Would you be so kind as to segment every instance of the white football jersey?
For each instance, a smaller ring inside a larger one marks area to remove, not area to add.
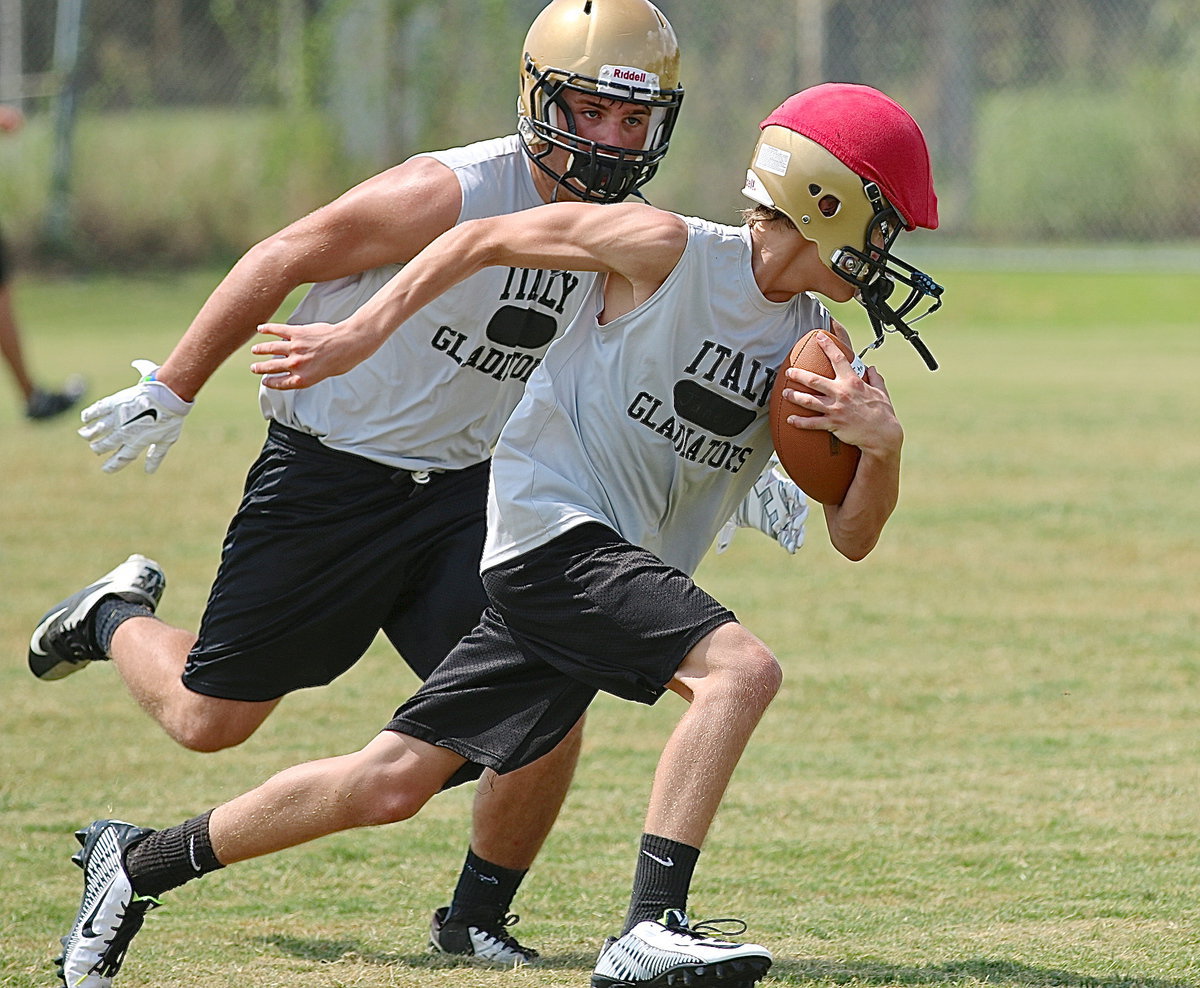
[[[402,470],[460,469],[486,460],[503,424],[519,400],[529,376],[538,367],[551,341],[570,323],[594,278],[594,274],[489,267],[471,276],[419,311],[393,334],[377,352],[347,373],[298,391],[259,390],[263,416],[319,438],[325,444]],[[505,214],[542,205],[516,135],[427,155],[452,168],[461,185],[463,203],[459,221]],[[312,286],[289,319],[290,323],[337,322],[351,315],[401,268],[390,266]]]
[[[600,326],[604,282],[594,284],[579,315],[532,376],[520,405],[502,432],[493,457],[486,547],[481,565],[485,570],[531,549],[580,524],[597,521],[687,573],[693,573],[723,523],[729,518],[764,468],[772,450],[768,414],[769,398],[778,368],[797,339],[812,329],[830,327],[829,313],[808,293],[779,304],[765,299],[752,276],[749,230],[688,217],[689,237],[681,259],[658,291],[631,312]]]

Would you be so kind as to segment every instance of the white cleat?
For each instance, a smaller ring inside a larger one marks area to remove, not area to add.
[[[668,910],[661,922],[643,921],[621,937],[610,939],[603,947],[591,980],[593,988],[749,988],[764,976],[772,964],[772,956],[766,948],[753,944],[731,942],[706,935],[705,928],[724,921],[713,921],[690,926],[686,915],[678,910]]]
[[[97,606],[107,597],[115,597],[156,610],[165,588],[165,575],[157,563],[139,554],[134,554],[100,579],[57,604],[44,615],[32,634],[28,651],[28,663],[33,674],[44,681],[61,679],[83,668],[92,661],[105,660],[107,656],[100,654],[94,643],[92,619]]]

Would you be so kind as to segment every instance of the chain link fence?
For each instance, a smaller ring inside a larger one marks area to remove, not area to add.
[[[20,104],[29,120],[22,133],[0,139],[0,213],[10,237],[27,255],[46,245],[86,263],[182,263],[235,257],[252,242],[369,174],[419,151],[512,131],[521,40],[544,0],[0,0],[0,101]],[[796,88],[828,79],[868,83],[891,93],[914,113],[930,138],[944,221],[938,240],[977,244],[1160,242],[1200,239],[1200,0],[755,0],[660,0],[681,41],[686,99],[670,156],[647,193],[661,206],[732,222],[743,203],[738,192],[758,121]]]

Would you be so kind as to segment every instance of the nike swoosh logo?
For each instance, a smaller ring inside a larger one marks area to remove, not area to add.
[[[196,837],[193,835],[189,837],[188,846],[188,853],[190,862],[193,869],[197,875],[201,874],[202,870],[195,856],[195,843]]]
[[[499,881],[497,877],[480,872],[468,863],[467,870],[479,881],[495,885],[499,885]]]
[[[675,866],[672,858],[661,858],[643,849],[642,853],[647,857],[665,867],[670,868]]]
[[[123,423],[123,427],[131,424],[142,418],[148,417],[155,422],[158,416],[157,409],[151,408],[147,408],[138,414],[130,418]]]
[[[84,919],[81,928],[81,935],[86,938],[90,939],[96,936],[96,932],[93,928],[92,924],[99,912],[104,901],[104,895],[101,891],[97,896],[89,912]]]
[[[47,657],[48,653],[41,649],[39,644],[45,632],[54,621],[61,615],[66,612],[67,608],[63,607],[53,612],[44,619],[35,630],[30,645],[30,651],[35,654]]]

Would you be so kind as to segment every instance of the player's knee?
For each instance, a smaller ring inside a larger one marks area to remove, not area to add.
[[[736,695],[740,702],[762,711],[770,703],[782,685],[782,670],[771,650],[754,636],[746,632],[737,643],[737,647],[723,656],[723,660],[719,662],[709,686],[716,689],[726,696]]]
[[[760,642],[755,642],[754,647],[747,649],[744,659],[737,667],[738,671],[739,688],[753,701],[765,708],[778,692],[782,685],[783,677],[782,668],[770,650]]]
[[[369,796],[361,808],[358,821],[359,825],[377,826],[404,821],[416,815],[434,794],[423,787],[415,786],[410,778],[396,777],[394,773],[383,771],[374,774],[370,781]]]
[[[740,624],[731,622],[720,627],[691,652],[677,674],[677,679],[688,689],[684,695],[693,703],[710,701],[726,702],[732,697],[746,707],[764,711],[782,685],[782,670],[770,649]]]
[[[244,704],[239,702],[204,697],[175,709],[175,715],[164,721],[165,730],[181,745],[194,752],[211,753],[234,747],[248,739],[262,723],[273,705]]]
[[[712,669],[710,673],[693,685],[692,703],[714,703],[725,706],[734,701],[739,710],[761,712],[767,708],[782,685],[782,670],[772,653],[764,646],[739,650],[735,660]]]
[[[201,753],[213,753],[240,745],[253,733],[253,728],[245,728],[241,725],[231,725],[209,720],[191,720],[170,730],[172,737],[182,746],[191,751]]]
[[[365,826],[379,826],[404,821],[416,815],[425,804],[426,800],[417,798],[412,793],[392,792],[379,792],[373,796],[369,810],[360,821]]]
[[[447,761],[440,750],[427,746],[420,750],[409,749],[405,740],[384,731],[377,739],[359,752],[338,760],[339,785],[349,794],[347,801],[355,805],[355,826],[382,825],[406,820],[416,815],[433,796],[441,791],[458,766],[451,761]],[[426,752],[438,752],[431,757]]]
[[[225,699],[187,690],[183,699],[170,704],[159,719],[166,732],[191,752],[222,752],[227,748],[235,748],[257,731],[277,704],[277,700],[253,701]]]

